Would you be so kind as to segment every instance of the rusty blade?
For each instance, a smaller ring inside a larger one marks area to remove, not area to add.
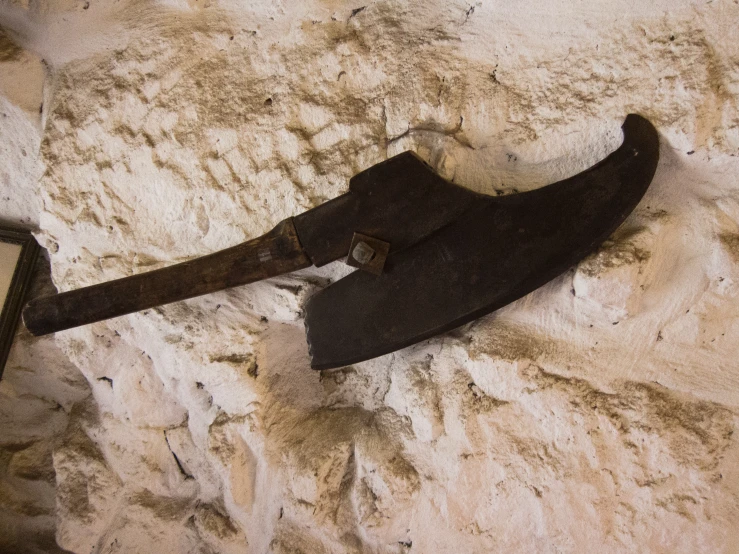
[[[605,159],[583,173],[534,191],[502,197],[480,197],[452,222],[430,234],[423,240],[400,251],[391,250],[382,275],[377,276],[361,271],[355,272],[314,295],[307,303],[305,324],[314,369],[327,369],[364,361],[402,348],[457,327],[504,306],[543,285],[595,250],[626,218],[642,198],[654,175],[659,157],[658,133],[647,120],[637,115],[629,115],[623,125],[624,143]]]

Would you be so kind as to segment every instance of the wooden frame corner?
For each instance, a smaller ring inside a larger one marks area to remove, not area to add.
[[[30,232],[18,228],[0,225],[0,242],[20,245],[21,249],[0,316],[0,378],[2,378],[3,371],[13,342],[26,296],[33,274],[40,247]]]

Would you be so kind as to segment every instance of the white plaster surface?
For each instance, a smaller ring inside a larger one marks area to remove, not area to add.
[[[351,175],[405,149],[415,150],[444,176],[479,192],[529,190],[589,167],[620,144],[620,123],[630,111],[649,117],[661,134],[661,159],[654,182],[639,207],[599,252],[541,289],[486,318],[403,351],[344,369],[311,372],[301,318],[302,302],[321,285],[348,272],[338,263],[37,339],[20,330],[0,387],[0,549],[16,552],[245,552],[250,553],[739,552],[739,536],[739,126],[739,5],[737,1],[401,2],[178,0],[3,0],[0,4],[0,218],[36,226],[38,240],[48,251],[54,285],[66,290],[172,264],[256,237],[279,221],[342,193]]]

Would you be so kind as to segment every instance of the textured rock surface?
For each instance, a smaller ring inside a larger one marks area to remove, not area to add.
[[[323,373],[310,371],[300,312],[306,296],[347,271],[339,263],[38,339],[20,333],[1,384],[0,523],[6,547],[18,550],[25,536],[41,536],[28,550],[63,548],[76,552],[591,552],[595,543],[605,552],[736,552],[739,548],[739,444],[736,435],[739,394],[739,6],[735,1],[630,3],[613,0],[594,3],[380,2],[353,5],[327,1],[293,3],[210,1],[58,1],[0,4],[1,174],[5,218],[38,223],[38,239],[49,251],[53,281],[61,291],[159,267],[256,237],[280,220],[342,193],[351,175],[396,153],[412,148],[449,179],[486,194],[531,189],[586,168],[618,145],[623,115],[637,111],[653,121],[662,135],[661,162],[653,185],[633,215],[600,251],[557,280],[501,311],[464,328],[374,361]]]

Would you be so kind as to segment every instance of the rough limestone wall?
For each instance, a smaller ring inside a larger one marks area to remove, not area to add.
[[[52,453],[69,423],[69,415],[75,405],[90,395],[90,386],[52,337],[35,338],[22,329],[17,335],[0,384],[0,553],[56,552],[56,483]],[[42,124],[42,108],[46,71],[40,57],[18,45],[0,27],[0,223],[35,228],[39,221],[38,181],[45,169],[39,155]],[[38,275],[29,295],[52,294],[55,290],[49,278],[48,260],[40,260]]]
[[[739,551],[739,417],[739,6],[735,0],[649,2],[375,2],[87,1],[3,3],[0,20],[24,56],[34,52],[47,66],[37,148],[28,154],[39,164],[39,241],[49,250],[53,280],[61,291],[161,267],[256,237],[280,220],[339,195],[353,174],[396,153],[413,149],[448,179],[490,195],[532,189],[586,168],[619,145],[622,117],[633,111],[648,117],[661,131],[661,159],[655,180],[640,206],[599,252],[556,280],[508,307],[463,328],[377,360],[325,373],[310,371],[300,309],[308,295],[348,272],[338,263],[69,331],[40,343],[22,334],[0,391],[11,396],[13,372],[25,364],[42,377],[49,371],[39,359],[22,362],[27,352],[57,350],[84,374],[92,395],[77,381],[54,422],[27,419],[15,404],[3,404],[3,428],[43,429],[54,470],[12,484],[20,494],[55,477],[55,523],[48,505],[41,525],[65,549],[76,552],[424,553],[461,552],[732,552]],[[33,517],[4,493],[2,519],[27,523]],[[3,130],[3,157],[19,156],[13,135]],[[1,460],[18,460],[6,435]]]

